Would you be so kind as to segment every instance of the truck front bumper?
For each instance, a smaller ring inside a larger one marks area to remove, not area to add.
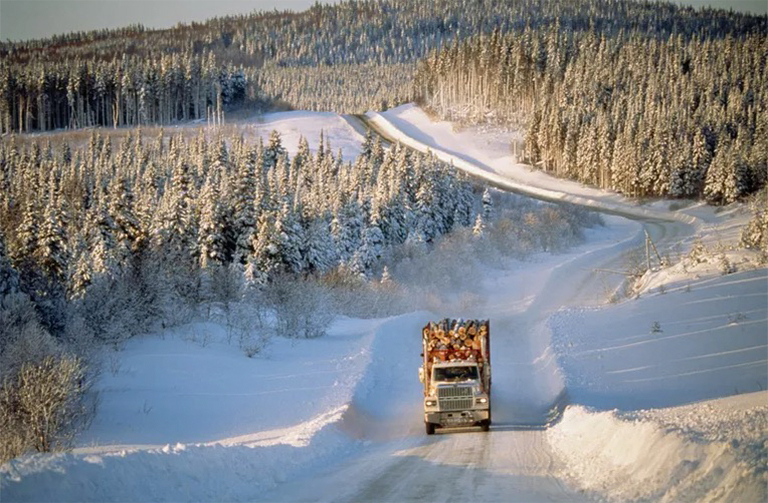
[[[425,422],[430,423],[437,424],[443,427],[450,426],[471,426],[489,419],[490,414],[488,409],[474,409],[476,410],[459,411],[425,412]]]

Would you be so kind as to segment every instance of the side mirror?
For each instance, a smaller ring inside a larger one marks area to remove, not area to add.
[[[424,369],[423,367],[419,367],[419,379],[422,384],[424,383]]]

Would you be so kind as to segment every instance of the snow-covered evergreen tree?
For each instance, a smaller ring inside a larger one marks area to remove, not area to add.
[[[472,229],[472,233],[474,237],[479,239],[484,237],[486,232],[486,227],[485,220],[482,214],[479,213],[476,218]]]
[[[301,273],[305,268],[305,262],[301,252],[304,245],[304,232],[295,215],[288,200],[284,200],[276,219],[274,232],[277,236],[278,249],[277,253],[281,266],[281,270],[291,273]]]
[[[226,260],[226,220],[220,199],[221,195],[217,185],[210,173],[204,184],[200,197],[200,230],[198,236],[198,246],[201,268],[206,269],[211,266],[223,265]]]

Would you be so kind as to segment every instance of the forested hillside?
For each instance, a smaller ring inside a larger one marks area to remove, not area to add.
[[[713,203],[729,203],[760,189],[766,183],[768,152],[768,42],[764,31],[715,37],[706,36],[655,38],[638,31],[604,34],[592,30],[575,31],[558,24],[516,33],[478,36],[432,54],[418,68],[417,91],[427,107],[446,119],[525,124],[527,160],[554,174],[635,197],[658,196],[704,198]]]
[[[223,108],[242,105],[243,100],[266,107],[277,101],[289,106],[349,113],[409,101],[414,97],[410,84],[416,62],[432,51],[454,40],[498,30],[511,33],[536,32],[556,26],[571,32],[595,31],[597,37],[632,32],[654,39],[703,37],[709,39],[766,32],[765,18],[726,12],[677,7],[668,3],[599,0],[480,0],[442,0],[428,3],[404,0],[370,1],[317,5],[304,12],[272,12],[220,18],[164,30],[147,30],[140,26],[58,36],[47,40],[0,44],[0,132],[46,130],[53,128],[162,123],[220,115]]]

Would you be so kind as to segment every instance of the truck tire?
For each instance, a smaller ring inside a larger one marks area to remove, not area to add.
[[[489,406],[488,415],[488,419],[481,421],[481,424],[480,424],[482,431],[487,432],[490,430],[490,427],[492,423],[491,414],[491,410]]]
[[[427,436],[428,435],[433,435],[435,432],[435,424],[433,423],[425,422],[425,427]]]

